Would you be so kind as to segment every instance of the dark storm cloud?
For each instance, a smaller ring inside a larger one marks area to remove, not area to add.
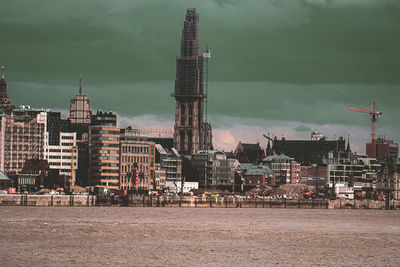
[[[317,125],[338,124],[352,126],[369,127],[368,116],[347,111],[348,106],[366,107],[375,100],[384,114],[378,125],[391,129],[392,138],[400,139],[400,126],[398,122],[400,90],[400,0],[232,0],[196,1],[172,0],[66,1],[44,0],[0,0],[1,13],[0,20],[0,64],[6,65],[9,91],[13,103],[44,107],[68,109],[70,98],[76,93],[79,73],[83,74],[84,92],[88,94],[94,107],[116,111],[125,116],[152,114],[174,118],[174,100],[169,96],[174,88],[175,58],[179,53],[181,31],[187,7],[196,7],[200,15],[200,36],[201,50],[208,45],[212,52],[209,71],[210,75],[209,110],[214,119],[213,126],[224,125],[216,118],[229,116],[252,123],[251,118],[278,122],[296,122]]]
[[[298,132],[305,132],[309,133],[313,130],[312,129],[306,126],[302,125],[298,126],[293,129]]]

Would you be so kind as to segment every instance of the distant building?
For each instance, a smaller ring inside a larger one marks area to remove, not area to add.
[[[0,190],[5,190],[11,187],[13,187],[13,183],[12,179],[11,179],[4,173],[0,171]]]
[[[10,113],[4,113],[0,114],[0,170],[8,174],[14,174],[22,170],[25,160],[30,159],[44,159],[44,146],[46,142],[46,131],[47,113],[43,111],[35,110],[22,106],[12,110]]]
[[[202,150],[197,153],[191,155],[191,160],[192,164],[195,169],[199,175],[199,186],[203,188],[214,187],[218,185],[234,185],[236,168],[239,166],[239,162],[235,159],[227,159],[225,154],[223,151],[211,150]]]
[[[180,181],[175,182],[169,181],[168,181],[166,183],[166,188],[168,188],[168,191],[172,193],[178,194],[182,192],[182,182]],[[183,182],[183,193],[186,194],[190,192],[190,191],[194,189],[198,189],[198,182]]]
[[[376,194],[379,195],[384,196],[390,200],[394,199],[399,200],[400,198],[400,177],[399,172],[393,169],[391,169],[388,165],[384,165],[379,171],[377,176],[376,185]]]
[[[247,185],[254,185],[258,186],[263,185],[273,185],[275,184],[275,180],[274,173],[268,166],[260,164],[261,165],[256,165],[248,164],[250,165],[246,170],[243,176]]]
[[[275,137],[273,144],[273,151],[277,154],[283,154],[289,156],[302,165],[321,164],[326,153],[331,151],[336,152],[341,151],[345,152],[346,148],[345,140],[341,137],[337,140],[327,140],[317,132],[313,132],[311,136],[311,140],[287,140],[283,137],[281,141]]]
[[[269,156],[263,159],[263,164],[267,165],[274,173],[275,181],[276,184],[294,184],[299,182],[300,168],[300,164],[295,161],[294,158],[289,157],[285,155],[278,155],[274,154],[276,155]]]
[[[260,147],[259,143],[254,144],[248,143],[242,143],[240,140],[239,143],[236,148],[234,152],[235,158],[241,163],[251,163],[254,165],[256,165],[262,161],[262,160],[265,156],[265,151]]]
[[[376,143],[376,158],[380,160],[381,161],[391,160],[395,161],[398,157],[398,150],[399,152],[398,144],[393,142],[393,140],[390,140],[385,137],[387,136],[382,135],[377,138]],[[373,147],[372,148],[372,143],[367,143],[366,146],[366,154],[370,156],[372,155]]]
[[[92,113],[90,107],[90,101],[87,96],[87,95],[82,94],[82,85],[81,80],[80,78],[79,89],[79,94],[73,99],[71,99],[70,104],[70,111],[69,120],[74,124],[89,124],[91,123]]]
[[[173,148],[169,150],[168,149],[164,149],[160,144],[155,144],[156,152],[155,150],[156,156],[156,161],[155,159],[156,164],[160,164],[160,167],[165,170],[166,174],[166,182],[170,181],[171,182],[181,181],[182,177],[182,163],[181,156],[176,149]]]
[[[158,190],[162,190],[166,188],[166,178],[167,172],[166,174],[166,169],[165,169],[161,167],[161,163],[155,163],[155,173],[156,189]]]
[[[132,128],[120,129],[120,185],[121,189],[127,189],[129,190],[134,189],[133,179],[133,174],[135,166],[136,166],[140,178],[139,186],[146,189],[154,189],[155,183],[155,143],[147,141],[145,138],[141,138],[141,136],[136,134],[136,133]]]
[[[48,180],[50,172],[49,166],[46,160],[29,159],[25,161],[25,162],[22,170],[17,173],[14,177],[14,184],[16,187],[18,192],[25,192],[23,191],[31,192],[35,192],[43,188],[48,186]]]
[[[212,172],[212,168],[213,156],[216,151],[212,150],[208,151],[200,151],[197,153],[192,154],[191,157],[190,161],[198,176],[199,187],[202,188],[210,188],[211,186]]]
[[[328,179],[328,169],[327,165],[321,164],[311,164],[313,165],[304,166],[300,166],[299,183],[301,183],[314,186],[323,186],[327,183]]]
[[[89,146],[88,137],[87,135],[85,139],[77,140],[76,146],[77,144],[78,156],[78,168],[76,172],[76,179],[75,183],[80,186],[84,187],[89,186],[89,171],[88,173],[89,165]]]
[[[60,140],[58,145],[44,145],[44,159],[46,159],[49,165],[50,169],[57,170],[59,175],[64,175],[69,177],[71,186],[75,184],[76,176],[76,171],[78,167],[78,151],[76,145],[76,133],[65,133],[61,132],[59,136]],[[73,168],[71,167],[73,163]]]
[[[212,131],[210,123],[204,120],[204,101],[207,97],[203,84],[203,64],[204,60],[203,56],[199,55],[199,16],[194,8],[188,8],[182,34],[180,56],[177,57],[176,70],[175,91],[172,96],[175,97],[176,103],[174,135],[174,146],[180,154],[185,155],[196,153],[200,150],[212,149]]]
[[[357,195],[365,197],[371,198],[375,189],[375,183],[377,179],[377,175],[381,165],[377,162],[375,158],[361,157],[348,152],[329,152],[329,157],[324,160],[328,167],[328,177],[327,182],[330,188],[335,188],[336,191],[338,187],[351,188]]]

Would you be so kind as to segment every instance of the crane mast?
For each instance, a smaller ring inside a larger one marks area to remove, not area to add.
[[[348,110],[357,112],[366,113],[371,115],[371,140],[372,148],[371,155],[368,156],[375,157],[376,157],[376,150],[377,130],[377,120],[382,114],[382,112],[380,112],[376,111],[376,104],[374,100],[373,105],[373,109],[371,110],[364,109],[352,107],[349,107]]]

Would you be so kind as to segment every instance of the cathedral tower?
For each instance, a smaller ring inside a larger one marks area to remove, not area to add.
[[[181,154],[188,155],[196,153],[200,150],[211,149],[212,145],[211,125],[204,121],[204,101],[207,96],[204,91],[203,80],[203,56],[199,55],[199,16],[195,8],[188,8],[182,32],[181,47],[180,55],[177,59],[176,68],[175,93],[172,95],[176,101],[176,108],[174,132],[174,146]]]

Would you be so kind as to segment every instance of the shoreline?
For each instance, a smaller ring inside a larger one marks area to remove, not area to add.
[[[280,199],[252,198],[232,197],[204,197],[186,196],[182,197],[162,196],[151,196],[131,195],[113,199],[111,198],[101,198],[91,195],[37,195],[15,194],[8,194],[6,195],[0,195],[0,206],[18,206],[49,207],[53,206],[60,207],[175,207],[198,208],[264,208],[301,209],[357,209],[396,210],[400,209],[400,201],[394,200],[388,201],[366,200],[352,200],[338,199],[334,200],[322,199],[300,199],[296,200]]]

